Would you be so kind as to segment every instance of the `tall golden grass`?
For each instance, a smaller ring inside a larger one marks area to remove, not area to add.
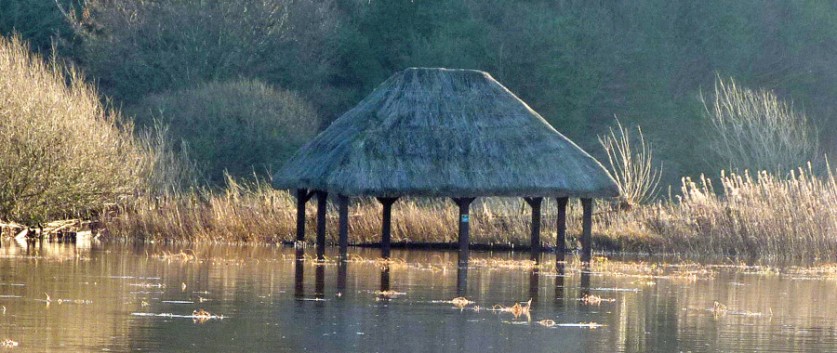
[[[615,250],[788,260],[834,260],[837,256],[837,183],[832,172],[825,177],[815,177],[809,167],[793,171],[788,178],[779,178],[767,172],[736,174],[721,173],[717,181],[703,176],[699,180],[683,179],[681,195],[625,211],[601,201],[594,217],[594,247],[598,250]],[[293,242],[295,231],[295,201],[287,192],[272,189],[266,180],[244,184],[229,179],[226,190],[217,192],[206,190],[155,198],[141,199],[104,219],[113,236],[150,240],[236,242]],[[456,209],[452,202],[440,199],[418,199],[402,198],[393,207],[393,241],[408,243],[454,243],[456,239]],[[520,199],[483,199],[472,207],[472,243],[508,247],[525,247],[529,245],[530,219],[529,210]],[[350,208],[350,244],[379,243],[381,206],[373,200],[356,199]],[[554,245],[556,217],[552,199],[544,208],[542,239],[547,246]],[[568,233],[571,239],[580,233],[580,208],[571,203],[568,218]],[[335,205],[330,203],[327,221],[328,242],[336,245],[337,215]],[[308,204],[306,241],[314,243],[315,201]]]
[[[698,181],[684,179],[682,185],[682,195],[669,202],[647,207],[642,212],[640,217],[650,233],[658,235],[662,238],[663,248],[669,251],[699,254],[703,253],[752,258],[773,258],[785,260],[803,259],[808,260],[837,260],[837,183],[831,169],[825,177],[815,176],[809,162],[808,167],[795,170],[786,178],[781,178],[765,171],[752,175],[746,171],[742,174],[721,174],[716,182],[702,176]],[[714,185],[720,185],[717,193]]]

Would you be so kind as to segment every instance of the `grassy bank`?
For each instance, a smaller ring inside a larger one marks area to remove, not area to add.
[[[778,178],[767,173],[756,175],[722,174],[719,179],[683,180],[682,196],[620,211],[605,202],[599,202],[594,219],[594,240],[596,249],[756,258],[834,260],[837,253],[837,183],[832,173],[823,178],[814,177],[810,169],[798,170],[786,178]],[[293,241],[295,232],[295,203],[288,193],[272,189],[267,183],[240,184],[230,181],[229,187],[222,192],[203,191],[153,199],[142,199],[108,215],[105,222],[112,236],[153,240],[236,242],[270,242]],[[440,199],[406,199],[398,200],[393,209],[393,241],[409,243],[454,243],[456,239],[456,209],[452,202]],[[520,199],[483,199],[472,208],[472,244],[517,247],[529,246],[530,210]],[[375,243],[379,241],[381,205],[371,200],[359,199],[350,206],[350,244]],[[556,217],[554,199],[544,206],[542,241],[548,246],[554,246]],[[568,235],[573,244],[580,233],[580,206],[571,201],[568,218]],[[330,203],[327,242],[336,243],[337,214],[335,206]],[[307,211],[307,242],[314,243],[315,202],[310,202]]]

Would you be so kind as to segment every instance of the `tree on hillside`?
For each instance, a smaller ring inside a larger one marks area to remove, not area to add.
[[[289,0],[197,1],[183,0],[129,1],[87,0],[81,14],[74,17],[74,28],[81,42],[77,60],[97,79],[104,92],[129,105],[138,101],[148,94],[194,87],[203,82],[243,78],[255,78],[292,89],[300,89],[315,99],[326,98],[320,88],[331,71],[333,35],[340,24],[330,1],[310,0],[295,1]]]
[[[53,43],[62,49],[67,49],[73,33],[72,29],[62,13],[61,8],[72,10],[80,8],[82,0],[0,0],[0,36],[10,36],[15,33],[28,42],[32,49],[48,56]]]

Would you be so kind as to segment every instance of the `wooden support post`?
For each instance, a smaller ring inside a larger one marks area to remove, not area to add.
[[[344,195],[338,195],[338,201],[339,225],[338,229],[339,239],[338,241],[339,247],[340,260],[343,261],[347,259],[348,233],[348,197]]]
[[[470,217],[469,212],[470,204],[476,199],[472,197],[470,198],[453,198],[453,201],[459,206],[459,213],[458,217],[459,227],[458,241],[459,249],[459,266],[463,265],[467,266],[469,259],[469,231]]]
[[[566,212],[568,201],[568,197],[558,197],[557,200],[558,211],[557,214],[557,230],[556,249],[556,253],[561,255],[562,260],[563,262],[563,255],[566,250]]]
[[[306,189],[296,189],[297,203],[297,229],[296,240],[299,242],[303,242],[305,239],[305,232],[306,214],[305,207],[307,202],[310,198],[312,194]]]
[[[530,250],[534,261],[537,257],[537,255],[541,250],[540,234],[541,222],[541,207],[543,199],[542,197],[536,197],[532,198],[523,198],[530,206],[532,208],[531,225]]]
[[[582,262],[589,262],[592,258],[592,222],[593,204],[592,199],[588,198],[581,199],[583,211],[582,232]]]
[[[397,200],[397,197],[377,197],[378,201],[383,205],[382,230],[382,239],[381,243],[382,255],[383,258],[390,258],[391,228],[391,211],[393,203]]]
[[[317,237],[316,242],[317,260],[324,260],[325,241],[326,233],[326,224],[327,202],[328,193],[324,191],[317,191],[316,194],[318,202],[317,205]]]

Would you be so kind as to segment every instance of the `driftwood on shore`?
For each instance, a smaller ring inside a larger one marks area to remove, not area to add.
[[[27,238],[49,238],[70,233],[92,233],[92,228],[95,228],[95,221],[89,221],[78,219],[68,219],[64,220],[58,220],[35,226],[27,225],[11,221],[0,221],[0,237]]]

